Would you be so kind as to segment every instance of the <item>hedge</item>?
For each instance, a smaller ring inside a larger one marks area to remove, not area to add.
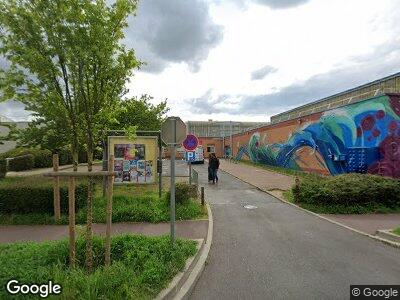
[[[0,158],[0,179],[5,177],[7,171],[6,164],[6,160],[2,158]]]
[[[184,204],[188,203],[191,199],[197,199],[198,195],[197,187],[196,185],[192,185],[185,183],[181,182],[176,184],[175,195],[175,197],[176,203],[180,204]],[[168,191],[166,195],[167,202],[170,198],[170,191]]]
[[[39,177],[27,177],[25,178],[19,178],[5,179],[0,182],[0,213],[10,214],[39,213],[54,213],[53,194],[53,181],[50,179]],[[76,211],[86,205],[87,197],[87,185],[84,181],[76,183]],[[68,212],[68,182],[64,181],[60,181],[60,198],[61,212],[64,213]]]
[[[20,171],[29,170],[33,168],[34,166],[34,156],[31,154],[25,154],[27,155],[17,156],[15,157],[10,160],[9,161],[8,166],[8,170],[11,171]]]
[[[364,205],[376,203],[384,205],[388,207],[396,207],[400,206],[400,181],[392,178],[366,174],[359,174],[353,173],[329,177],[307,176],[301,179],[298,191],[296,191],[294,186],[292,190],[297,195],[294,202],[321,205]]]
[[[50,150],[44,149],[22,148],[16,148],[9,151],[2,154],[1,153],[1,158],[12,158],[27,155],[33,155],[34,160],[34,164],[33,167],[36,168],[47,168],[52,166],[52,154]]]

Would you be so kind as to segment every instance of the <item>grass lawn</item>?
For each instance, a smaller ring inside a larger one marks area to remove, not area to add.
[[[155,223],[160,222],[169,221],[169,204],[164,191],[161,200],[158,196],[158,184],[149,184],[147,185],[114,185],[113,210],[112,222],[151,222]],[[47,213],[27,213],[25,214],[0,214],[0,224],[4,225],[35,224],[55,224],[53,214]],[[198,219],[207,217],[207,212],[206,207],[201,206],[199,201],[192,200],[185,204],[176,204],[176,220]],[[102,188],[101,183],[97,183],[95,190],[95,197],[93,207],[93,221],[96,223],[105,223],[106,215],[106,200],[102,195]],[[86,207],[77,211],[76,218],[76,224],[86,224]],[[68,215],[62,215],[60,224],[68,224]]]
[[[393,232],[395,234],[399,235],[400,237],[400,227],[398,227],[394,229]]]
[[[99,237],[94,237],[94,263],[95,271],[88,275],[83,268],[85,243],[81,237],[77,239],[77,257],[78,267],[74,269],[69,269],[68,240],[63,240],[38,243],[34,242],[6,244],[0,245],[0,286],[4,287],[10,279],[18,280],[20,285],[25,284],[46,284],[50,279],[53,283],[61,286],[61,298],[66,299],[152,299],[162,290],[179,271],[183,269],[187,258],[194,255],[196,251],[196,242],[178,239],[174,247],[171,247],[170,240],[168,236],[156,237],[151,237],[131,235],[121,235],[112,237],[111,254],[112,262],[109,268],[104,268],[104,240]],[[5,288],[0,288],[0,299],[6,299],[10,297]],[[38,298],[38,295],[21,295],[13,297],[17,299]]]

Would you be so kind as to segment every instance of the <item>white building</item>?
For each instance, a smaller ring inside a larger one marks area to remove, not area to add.
[[[6,125],[15,124],[18,129],[23,129],[28,127],[29,124],[30,123],[26,121],[16,122],[6,117],[0,115],[0,136],[5,136],[9,133],[9,129],[7,126],[3,126]],[[4,141],[3,144],[0,144],[0,153],[3,153],[15,148],[16,146],[16,142],[14,141]]]

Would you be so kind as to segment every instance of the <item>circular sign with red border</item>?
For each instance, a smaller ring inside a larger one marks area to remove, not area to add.
[[[199,143],[198,139],[195,135],[191,134],[188,134],[182,144],[186,151],[192,151],[196,149]]]

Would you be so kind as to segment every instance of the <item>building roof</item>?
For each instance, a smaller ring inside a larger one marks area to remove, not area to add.
[[[0,115],[0,123],[14,123],[15,121],[7,117]]]
[[[389,92],[390,93],[395,93],[400,91],[400,72],[378,79],[332,95],[297,107],[293,109],[277,114],[271,117],[271,123],[277,123],[283,121],[288,120],[317,112],[321,112],[330,109],[342,106],[356,102],[382,94]]]

